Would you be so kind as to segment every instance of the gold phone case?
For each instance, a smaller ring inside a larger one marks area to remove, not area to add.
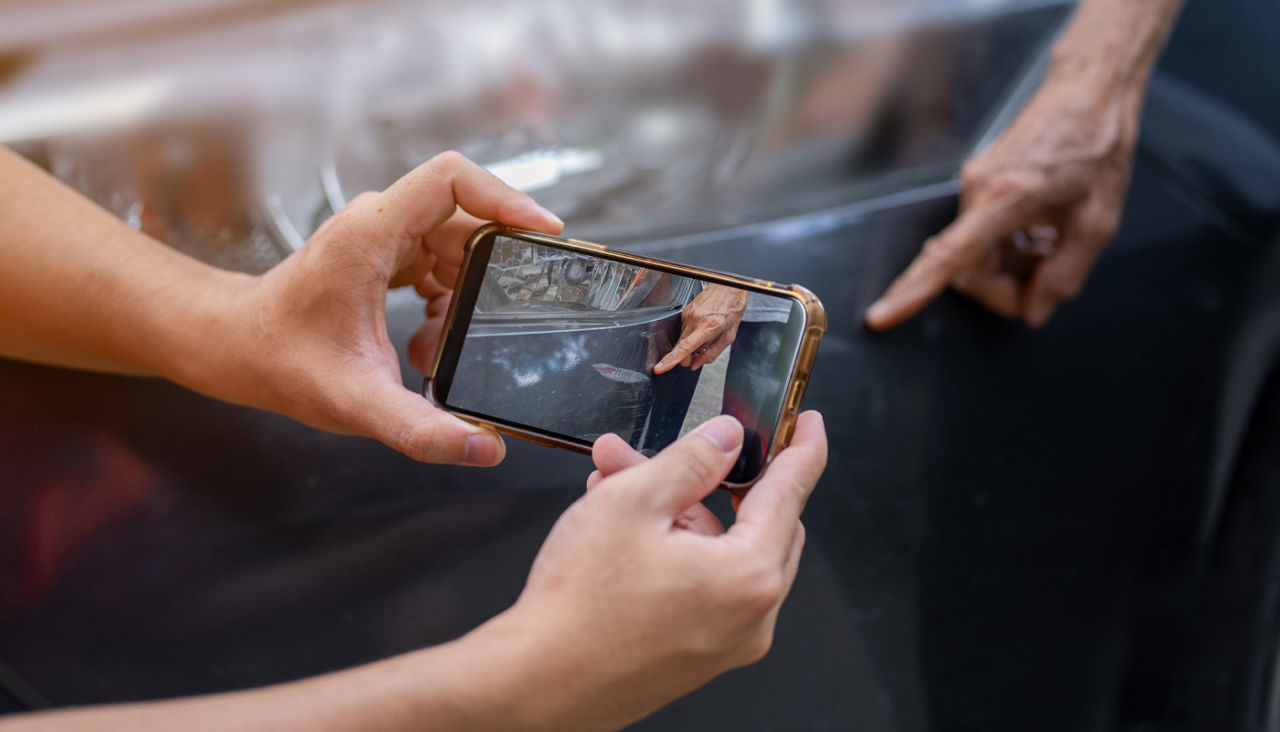
[[[469,271],[476,245],[486,237],[498,235],[557,247],[607,259],[792,299],[801,303],[805,313],[804,331],[786,389],[786,396],[765,463],[766,467],[776,454],[789,444],[817,353],[819,342],[827,327],[826,314],[821,302],[812,292],[798,285],[786,286],[759,279],[750,279],[614,249],[590,242],[561,238],[509,227],[496,223],[488,223],[478,228],[468,239],[459,273],[460,280]],[[538,444],[590,454],[590,447],[531,427],[520,428],[449,410],[461,419],[490,427],[502,434]],[[437,374],[456,319],[456,310],[459,299],[455,297],[451,302],[424,387],[424,395],[441,408],[448,409],[433,392]],[[732,489],[747,488],[750,484],[725,483],[725,487]]]

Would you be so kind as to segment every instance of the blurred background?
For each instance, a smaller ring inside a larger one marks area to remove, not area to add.
[[[832,445],[830,465],[807,509],[808,546],[768,658],[721,678],[638,726],[658,730],[1280,730],[1280,93],[1280,6],[1270,0],[1190,0],[1150,87],[1125,220],[1082,295],[1036,333],[950,294],[892,333],[867,334],[860,315],[931,236],[954,218],[959,165],[1001,131],[1035,89],[1051,43],[1073,6],[1051,0],[368,1],[330,0],[0,0],[0,139],[139,229],[222,268],[261,273],[288,256],[333,212],[443,150],[458,149],[565,217],[569,234],[693,264],[808,286],[824,300],[830,320],[805,404],[825,412]],[[581,492],[587,459],[511,440],[505,465],[486,471],[419,464],[367,440],[318,433],[281,417],[218,403],[167,383],[0,362],[0,712],[240,689],[324,672],[455,638],[511,604],[550,525]],[[412,291],[388,297],[389,334],[402,348],[424,317]],[[421,375],[402,361],[407,387],[421,388]]]
[[[981,138],[1062,19],[1064,3],[1041,0],[719,0],[699,3],[545,2],[142,2],[111,4],[58,0],[7,9],[0,44],[0,141],[18,146],[75,187],[149,233],[201,258],[234,268],[260,272],[302,244],[319,223],[361,191],[379,189],[440,151],[457,149],[562,215],[578,236],[618,241],[773,219],[946,178]]]

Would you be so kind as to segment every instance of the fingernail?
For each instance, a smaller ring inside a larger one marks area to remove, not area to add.
[[[464,461],[470,465],[483,466],[490,466],[497,463],[501,455],[501,447],[497,438],[489,434],[479,433],[467,437]]]
[[[534,203],[535,209],[545,218],[555,223],[561,227],[564,227],[564,222],[555,214],[541,205]]]
[[[709,440],[727,454],[734,452],[741,446],[743,439],[743,430],[739,422],[730,415],[722,415],[703,424],[695,432]]]

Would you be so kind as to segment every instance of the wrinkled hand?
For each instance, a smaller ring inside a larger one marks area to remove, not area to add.
[[[466,423],[434,407],[428,400],[403,386],[397,354],[386,329],[386,297],[388,288],[414,284],[440,310],[441,295],[454,285],[467,236],[485,219],[549,233],[559,233],[562,222],[524,195],[457,153],[445,153],[420,166],[383,192],[362,194],[320,228],[303,249],[260,278],[243,302],[243,318],[251,324],[257,342],[236,352],[248,355],[225,380],[236,380],[231,394],[219,393],[223,398],[279,412],[322,430],[372,437],[420,461],[492,466],[503,458],[505,446],[495,433]],[[427,326],[440,328],[438,317]]]
[[[561,729],[618,728],[696,688],[722,672],[761,659],[769,649],[779,609],[794,580],[804,540],[800,514],[826,463],[826,438],[820,414],[801,414],[792,445],[780,453],[740,503],[735,524],[725,532],[713,518],[688,526],[682,519],[725,479],[743,445],[743,428],[731,417],[717,417],[648,460],[611,435],[598,439],[593,453],[600,470],[592,477],[590,490],[561,516],[537,555],[524,591],[512,610],[547,647],[534,652],[541,678],[554,679],[553,690],[536,695],[545,707],[537,717],[559,719]]]
[[[1021,114],[990,148],[967,162],[962,173],[961,214],[955,222],[925,243],[923,250],[866,315],[867,326],[879,330],[891,328],[912,317],[949,285],[1004,317],[1020,317],[1031,327],[1042,327],[1060,304],[1075,297],[1082,289],[1094,263],[1109,242],[1118,226],[1131,172],[1141,98],[1141,93],[1106,94],[1091,85],[1069,79],[1049,79]]]
[[[682,334],[672,351],[655,364],[653,371],[657,374],[662,374],[679,365],[695,370],[708,363],[714,362],[724,350],[733,343],[748,302],[748,292],[719,284],[710,284],[682,310]]]

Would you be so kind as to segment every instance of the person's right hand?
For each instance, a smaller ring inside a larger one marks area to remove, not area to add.
[[[739,504],[735,524],[725,532],[713,518],[690,525],[685,518],[710,515],[692,511],[729,473],[743,444],[743,428],[730,416],[713,419],[649,460],[609,438],[598,440],[595,457],[601,471],[593,476],[590,490],[561,516],[537,556],[524,591],[509,614],[522,619],[522,636],[540,638],[529,655],[548,689],[535,680],[537,719],[556,719],[558,728],[586,729],[613,728],[630,723],[730,669],[758,661],[769,650],[779,609],[793,582],[805,536],[799,517],[826,464],[827,444],[821,415],[810,411],[800,416],[792,444],[780,453]]]

